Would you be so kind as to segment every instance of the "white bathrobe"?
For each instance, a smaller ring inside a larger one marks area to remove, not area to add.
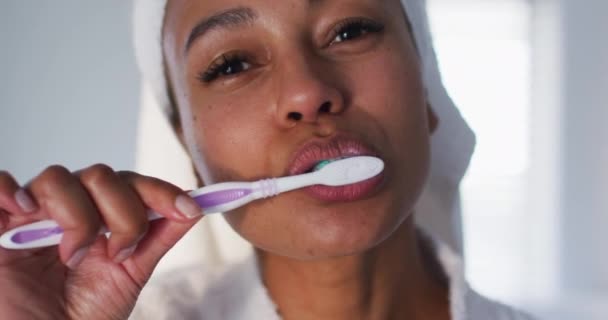
[[[144,288],[130,319],[137,320],[275,320],[281,319],[260,278],[255,254],[252,252],[246,259],[227,268],[218,268],[218,270],[209,270],[200,265],[176,270],[154,279]],[[445,244],[435,240],[434,244],[437,262],[442,266],[444,274],[449,282],[449,291],[450,311],[452,320],[532,320],[530,316],[499,303],[486,298],[473,291],[465,280],[461,258]]]

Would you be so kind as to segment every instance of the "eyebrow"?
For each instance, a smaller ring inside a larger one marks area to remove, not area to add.
[[[236,8],[230,9],[213,15],[202,20],[192,29],[185,46],[185,53],[189,50],[195,41],[210,31],[216,29],[240,27],[247,24],[251,24],[257,17],[256,13],[250,7],[238,7]]]

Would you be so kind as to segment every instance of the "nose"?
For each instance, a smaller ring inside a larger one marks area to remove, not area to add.
[[[342,91],[331,81],[332,73],[329,68],[324,68],[320,65],[316,66],[311,62],[303,59],[298,62],[291,60],[288,67],[284,69],[284,73],[280,85],[280,94],[277,103],[277,120],[284,127],[290,128],[299,123],[316,123],[321,116],[333,115],[341,113],[344,109],[345,99]]]

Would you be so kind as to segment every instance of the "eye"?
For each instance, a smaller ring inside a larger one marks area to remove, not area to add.
[[[232,76],[248,70],[253,66],[246,60],[248,60],[246,56],[241,54],[235,53],[237,54],[224,54],[210,65],[206,71],[202,72],[197,76],[199,80],[204,83],[209,83],[221,77]]]
[[[364,18],[353,18],[340,22],[334,29],[334,33],[333,38],[330,44],[331,45],[342,42],[354,40],[362,37],[370,33],[377,33],[382,31],[384,27],[383,25],[377,22]]]

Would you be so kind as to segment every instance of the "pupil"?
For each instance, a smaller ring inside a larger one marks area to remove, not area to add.
[[[343,31],[341,35],[341,36],[343,40],[347,40],[355,38],[361,36],[362,32],[363,32],[360,28],[354,27],[350,27]]]
[[[242,64],[240,62],[236,61],[237,62],[232,62],[228,63],[223,71],[224,76],[225,75],[228,75],[236,73],[241,72],[243,68]]]

